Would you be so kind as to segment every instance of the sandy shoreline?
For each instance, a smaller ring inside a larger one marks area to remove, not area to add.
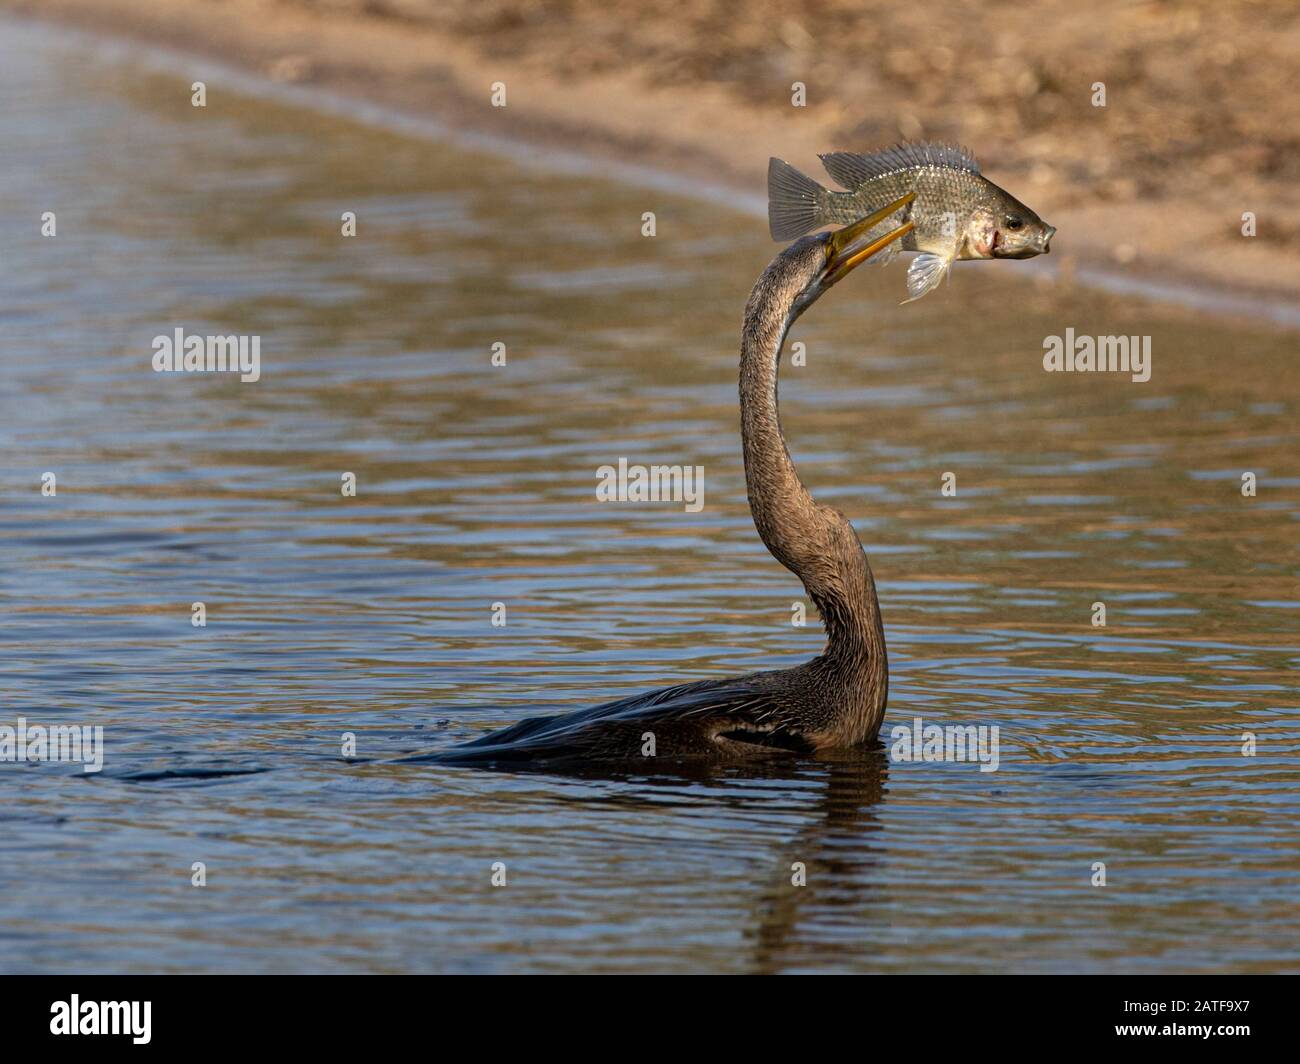
[[[451,32],[421,15],[420,0],[396,16],[402,4],[370,4],[368,14],[346,0],[60,0],[0,0],[2,9],[173,48],[257,72],[277,81],[317,86],[462,129],[579,152],[596,160],[611,159],[732,190],[750,206],[764,195],[766,160],[772,153],[819,174],[816,153],[831,147],[870,147],[909,132],[939,136],[915,116],[930,113],[900,91],[852,114],[837,100],[802,109],[789,105],[789,70],[762,80],[706,81],[696,76],[665,80],[652,60],[609,64],[581,62],[579,25],[521,38],[528,44],[503,55],[501,32]],[[1050,165],[1050,137],[1009,141],[993,130],[984,141],[970,135],[990,176],[1022,198],[1060,229],[1051,264],[1064,274],[1112,286],[1130,276],[1138,289],[1174,284],[1203,292],[1211,309],[1264,315],[1265,304],[1282,310],[1273,319],[1294,322],[1300,313],[1300,237],[1280,222],[1292,214],[1290,173],[1272,164],[1232,169],[1231,156],[1208,160],[1205,169],[1228,174],[1216,184],[1195,168],[1130,165],[1131,174],[1079,178],[1069,165]],[[882,125],[847,143],[842,130],[867,110]],[[567,43],[575,50],[573,63],[529,50]],[[1260,235],[1249,239],[1240,234],[1241,211],[1256,211]],[[491,107],[491,85],[505,83],[508,107]],[[1093,118],[1075,113],[1063,126]],[[1258,108],[1258,100],[1241,99],[1241,108]],[[645,33],[659,25],[652,16]]]

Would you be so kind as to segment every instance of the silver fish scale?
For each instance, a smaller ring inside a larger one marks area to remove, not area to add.
[[[996,187],[981,176],[964,169],[924,166],[897,170],[869,180],[850,193],[827,192],[822,215],[827,223],[849,224],[914,191],[917,199],[899,215],[899,223],[911,219],[916,228],[901,242],[903,249],[945,254],[956,246],[972,213],[982,204],[993,204],[996,200]]]

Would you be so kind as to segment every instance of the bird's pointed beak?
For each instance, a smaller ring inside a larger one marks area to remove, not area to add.
[[[915,193],[909,193],[882,209],[834,232],[827,239],[827,264],[822,283],[825,288],[835,284],[855,268],[897,240],[907,235],[915,226],[910,220],[896,228],[881,234],[874,232],[876,227],[910,204],[915,199]]]

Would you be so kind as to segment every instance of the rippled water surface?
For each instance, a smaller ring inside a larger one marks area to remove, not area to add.
[[[891,762],[884,749],[681,776],[516,776],[389,761],[465,740],[545,706],[576,707],[666,683],[790,664],[820,649],[820,628],[789,623],[803,589],[759,543],[746,508],[736,405],[738,322],[750,283],[774,251],[759,220],[721,207],[437,144],[260,100],[238,84],[210,83],[207,109],[189,106],[189,80],[54,35],[0,22],[0,307],[3,599],[0,720],[103,725],[105,771],[89,778],[72,765],[0,763],[0,967],[6,970],[437,971],[1091,971],[1300,969],[1300,715],[1296,695],[1299,364],[1295,336],[1070,287],[1038,287],[1013,263],[967,265],[936,295],[902,309],[903,268],[860,271],[798,324],[808,364],[784,367],[783,423],[808,486],[852,517],[875,566],[892,655],[889,728],[913,720],[1000,726],[1001,768]],[[1151,382],[1043,373],[1042,341],[1065,330],[1153,336]],[[262,336],[262,380],[151,372],[151,338],[176,329]],[[596,468],[619,459],[705,466],[705,508],[596,502]],[[355,733],[363,764],[340,758],[343,733]],[[58,237],[40,236],[42,212],[56,212]],[[346,210],[358,213],[358,237],[338,233]],[[658,236],[641,237],[642,212],[656,212]],[[1242,472],[1257,474],[1258,496],[1241,496]],[[207,627],[190,625],[194,601],[207,604]],[[41,496],[43,472],[57,473],[57,496]],[[957,496],[940,495],[942,473],[956,473]]]

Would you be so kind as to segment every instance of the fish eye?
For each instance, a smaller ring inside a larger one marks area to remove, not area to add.
[[[1015,230],[1020,229],[1024,224],[1022,219],[1017,216],[1009,216],[1007,219],[1006,225],[1008,229]]]

